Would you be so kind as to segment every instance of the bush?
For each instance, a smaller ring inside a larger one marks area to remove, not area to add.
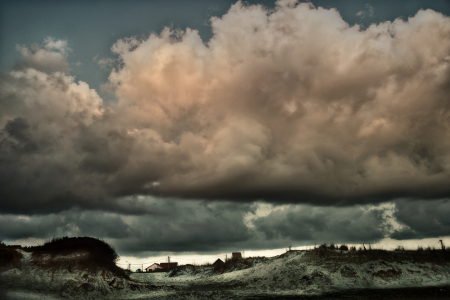
[[[350,249],[351,252],[356,252],[356,247],[355,246],[351,246]]]
[[[20,269],[21,265],[21,260],[24,256],[19,252],[14,249],[10,249],[4,244],[0,246],[0,271],[5,271],[14,268]]]
[[[61,238],[54,238],[40,246],[31,247],[33,260],[35,264],[41,267],[57,269],[67,268],[68,270],[77,269],[89,270],[95,272],[101,269],[106,269],[120,276],[125,276],[125,272],[115,264],[119,257],[114,248],[105,242],[91,237],[63,237]],[[46,255],[50,255],[49,259],[42,259]],[[61,257],[67,257],[64,259]]]
[[[399,247],[395,248],[395,251],[404,251],[405,250],[403,246],[397,246]]]
[[[339,250],[348,251],[349,249],[347,245],[344,244],[340,246],[339,249]]]
[[[336,248],[334,244],[335,243],[331,243],[328,247],[328,249],[333,250],[337,249]]]

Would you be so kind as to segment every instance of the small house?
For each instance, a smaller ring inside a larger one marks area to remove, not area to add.
[[[155,263],[145,269],[146,272],[151,272],[156,270],[157,269],[162,269],[161,265],[157,263]]]
[[[232,252],[232,259],[237,259],[242,258],[241,252]]]
[[[220,258],[218,259],[212,264],[213,266],[225,264],[224,263]]]

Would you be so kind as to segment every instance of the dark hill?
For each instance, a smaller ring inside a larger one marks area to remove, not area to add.
[[[118,295],[122,293],[126,294],[132,292],[147,292],[162,288],[151,284],[136,282],[130,279],[126,272],[114,264],[119,257],[113,247],[98,239],[87,237],[76,237],[72,238],[64,237],[62,238],[55,238],[43,245],[31,247],[23,247],[19,245],[5,245],[0,243],[0,299],[22,299],[22,294],[27,293],[34,299],[46,299],[54,296],[75,299],[103,299],[113,294]]]
[[[128,278],[128,276],[123,269],[117,267],[115,263],[119,257],[114,248],[105,242],[91,237],[64,237],[60,238],[54,238],[50,241],[38,246],[28,247],[0,245],[0,252],[7,255],[1,262],[3,268],[8,268],[16,265],[16,261],[22,257],[20,253],[14,250],[19,249],[27,252],[31,252],[31,263],[37,267],[55,270],[67,270],[70,272],[77,270],[84,271],[89,271],[93,273],[104,270],[110,271],[117,276]]]

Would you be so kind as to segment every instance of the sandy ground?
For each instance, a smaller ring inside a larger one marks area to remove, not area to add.
[[[22,299],[26,300],[39,299],[148,299],[203,299],[207,300],[222,299],[380,299],[450,299],[450,263],[442,263],[420,262],[408,260],[368,260],[363,257],[356,259],[349,259],[317,256],[313,257],[308,252],[291,252],[281,256],[262,260],[254,260],[252,264],[241,270],[229,270],[221,274],[213,271],[213,267],[197,268],[184,267],[175,274],[163,273],[135,273],[130,276],[131,280],[120,279],[106,273],[91,274],[84,272],[70,272],[62,270],[55,272],[37,269],[28,264],[30,258],[25,252],[21,269],[13,269],[0,273],[0,285],[4,290],[0,294],[0,299]]]

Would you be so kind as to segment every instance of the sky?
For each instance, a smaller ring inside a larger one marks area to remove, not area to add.
[[[277,253],[291,246],[299,249],[322,243],[373,244],[386,248],[435,244],[440,238],[450,244],[450,6],[449,1],[247,1],[18,1],[0,1],[0,239],[9,244],[37,245],[55,236],[94,236],[112,244],[124,260],[142,263],[171,255],[189,260],[204,260],[235,251],[246,251],[247,255]]]

